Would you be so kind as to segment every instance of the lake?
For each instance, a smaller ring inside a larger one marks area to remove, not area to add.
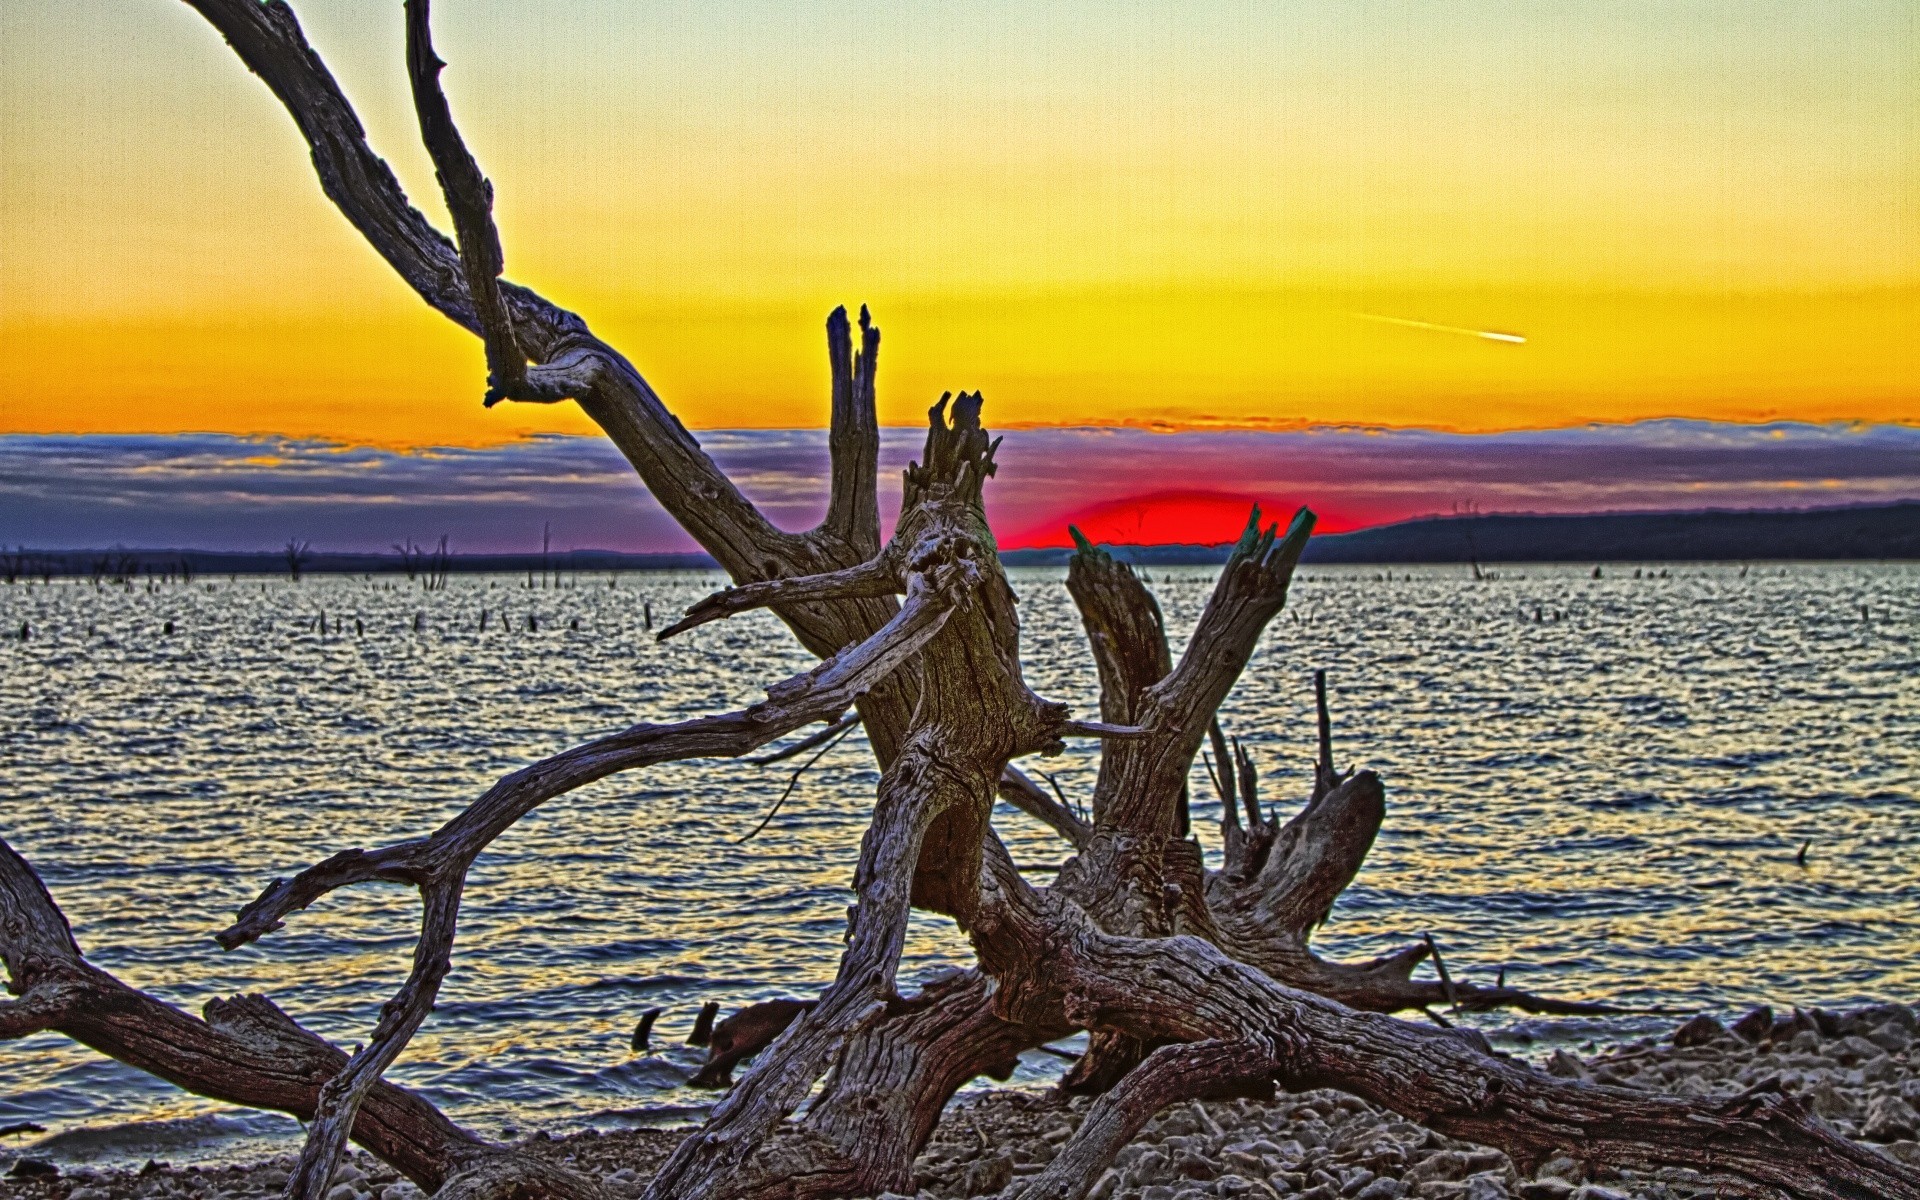
[[[1379,770],[1389,791],[1386,827],[1317,943],[1332,956],[1369,956],[1431,931],[1455,975],[1680,1012],[1920,996],[1920,564],[1509,567],[1477,582],[1462,568],[1306,568],[1221,717],[1262,768],[1262,795],[1291,812],[1311,783],[1313,668],[1329,670],[1336,760]],[[267,882],[338,850],[426,833],[511,769],[638,720],[670,720],[739,707],[812,661],[766,613],[703,627],[662,646],[646,631],[724,582],[718,575],[637,573],[530,587],[524,577],[457,576],[433,593],[400,577],[220,578],[119,587],[78,580],[0,588],[0,803],[0,833],[38,867],[92,962],[192,1012],[211,996],[257,990],[338,1043],[362,1041],[408,964],[419,911],[411,890],[369,885],[333,894],[258,944],[223,953],[211,938]],[[857,731],[820,759],[762,833],[744,842],[798,764],[680,763],[608,779],[548,804],[499,840],[471,874],[454,965],[436,1012],[391,1073],[482,1134],[686,1120],[712,1097],[681,1086],[700,1052],[677,1046],[700,1003],[815,992],[832,974],[877,771]],[[287,1145],[295,1124],[190,1096],[50,1033],[0,1046],[0,1125],[32,1119],[52,1131],[42,1150],[66,1161],[215,1160]],[[1095,716],[1095,674],[1061,570],[1016,570],[1030,684]],[[1553,1020],[1495,1013],[1473,1019],[1500,1042],[1544,1047],[1672,1027],[1673,1015]],[[1212,567],[1152,572],[1177,650],[1211,589]],[[916,915],[906,952],[907,981],[967,957],[950,921]],[[996,822],[1021,864],[1057,863],[1065,843],[1004,805]],[[1073,797],[1091,792],[1095,747],[1036,764]],[[1195,824],[1209,853],[1218,852],[1218,809],[1197,766]],[[665,1005],[651,1059],[626,1049],[638,1015]],[[1037,1087],[1059,1064],[1035,1054],[1018,1078]]]

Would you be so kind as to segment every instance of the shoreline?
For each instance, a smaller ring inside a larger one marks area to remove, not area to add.
[[[1280,1093],[1270,1102],[1238,1100],[1176,1104],[1160,1114],[1117,1156],[1088,1199],[1199,1200],[1205,1196],[1323,1200],[1681,1200],[1715,1194],[1697,1173],[1681,1169],[1593,1176],[1570,1154],[1523,1174],[1501,1152],[1450,1139],[1341,1092]],[[1587,1056],[1557,1049],[1536,1065],[1548,1073],[1613,1086],[1694,1096],[1731,1096],[1760,1086],[1796,1095],[1832,1131],[1920,1168],[1920,1005],[1883,1003],[1843,1012],[1755,1009],[1730,1027],[1703,1014],[1662,1035],[1603,1045]],[[914,1165],[922,1200],[950,1200],[993,1195],[1040,1170],[1070,1136],[1091,1103],[1087,1098],[1004,1088],[959,1097]],[[240,1200],[279,1194],[291,1154],[235,1165],[62,1170],[35,1156],[29,1145],[0,1148],[6,1192],[23,1200]],[[595,1176],[620,1198],[637,1196],[653,1171],[691,1126],[527,1135],[513,1144],[526,1151]],[[420,1200],[421,1191],[357,1148],[344,1162],[328,1200]]]

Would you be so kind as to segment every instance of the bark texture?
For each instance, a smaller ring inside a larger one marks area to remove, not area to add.
[[[1599,1166],[1688,1166],[1710,1174],[1728,1194],[1920,1198],[1920,1174],[1828,1134],[1788,1097],[1760,1091],[1726,1102],[1650,1096],[1547,1076],[1492,1052],[1476,1034],[1395,1020],[1393,1010],[1514,1005],[1544,1012],[1600,1012],[1604,1005],[1411,977],[1430,941],[1363,964],[1320,959],[1309,939],[1361,866],[1385,815],[1385,785],[1372,771],[1336,772],[1322,679],[1317,764],[1303,804],[1283,821],[1251,759],[1216,716],[1282,605],[1315,519],[1303,508],[1283,529],[1253,513],[1190,637],[1176,656],[1145,581],[1083,539],[1068,574],[1100,675],[1100,719],[1080,720],[1024,683],[1017,607],[984,512],[984,490],[997,468],[978,393],[944,396],[929,412],[924,453],[907,469],[896,532],[883,542],[877,495],[876,326],[839,308],[827,320],[831,471],[825,520],[797,534],[773,527],[710,460],[628,361],[572,314],[507,281],[486,178],[461,139],[440,84],[427,0],[406,0],[407,68],[420,128],[456,229],[449,240],[411,206],[287,6],[279,0],[190,0],[283,104],[310,147],[321,190],[425,302],[483,339],[488,356],[485,401],[575,402],[599,424],[659,501],[734,580],[661,635],[769,607],[822,662],[741,711],[665,725],[642,723],[514,772],[437,831],[379,848],[342,850],[268,886],[217,938],[227,948],[262,938],[327,891],[377,879],[417,887],[423,910],[413,970],[354,1055],[327,1046],[260,996],[217,1002],[200,1021],[121,985],[83,960],[62,916],[27,864],[0,843],[0,950],[16,1000],[0,1005],[0,1037],[54,1029],[198,1093],[296,1113],[312,1123],[288,1196],[318,1200],[350,1136],[444,1197],[598,1197],[597,1184],[486,1144],[382,1077],[426,1018],[448,968],[468,868],[517,819],[593,779],[685,758],[746,755],[816,722],[828,729],[759,761],[802,753],[861,724],[882,770],[854,873],[845,949],[835,977],[819,995],[783,1011],[784,1028],[650,1182],[647,1200],[816,1199],[912,1189],[911,1164],[955,1090],[974,1076],[1006,1077],[1020,1053],[1079,1029],[1091,1037],[1067,1084],[1102,1096],[1029,1197],[1079,1197],[1159,1106],[1228,1089],[1336,1087],[1530,1164],[1569,1147]],[[949,916],[970,939],[977,962],[904,996],[895,981],[910,912],[914,907]],[[999,798],[1055,829],[1070,852],[1047,887],[1023,879],[992,828]],[[1033,782],[1018,760],[1057,753],[1070,736],[1101,739],[1099,777],[1085,805]],[[1221,870],[1208,871],[1191,821],[1188,785],[1202,750],[1223,803]]]

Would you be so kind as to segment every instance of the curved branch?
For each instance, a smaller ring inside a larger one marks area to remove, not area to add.
[[[832,718],[937,634],[952,609],[948,599],[918,582],[893,622],[856,648],[769,690],[769,700],[739,712],[663,726],[644,725],[550,758],[508,777],[431,836],[372,852],[345,851],[287,881],[276,881],[217,939],[229,950],[279,926],[283,917],[337,887],[372,879],[411,882],[422,889],[423,917],[411,972],[398,993],[383,1006],[373,1037],[325,1087],[286,1193],[292,1200],[322,1200],[361,1101],[427,1017],[450,965],[461,891],[471,863],[492,840],[540,803],[616,771],[675,759],[741,755],[812,721]]]
[[[526,357],[517,340],[498,284],[504,263],[498,233],[491,215],[492,189],[460,135],[439,82],[439,74],[446,64],[437,57],[431,42],[429,0],[406,0],[406,58],[413,99],[423,142],[432,159],[447,207],[453,219],[469,298],[484,343],[489,373],[488,404],[522,389],[526,380]]]
[[[1048,793],[1017,768],[1010,766],[1003,771],[998,788],[1000,796],[1010,804],[1052,828],[1077,849],[1084,848],[1091,833],[1090,827],[1062,801]]]
[[[710,595],[692,605],[683,619],[658,633],[657,640],[664,641],[687,630],[749,611],[776,605],[897,595],[904,589],[899,570],[882,554],[854,567],[813,575],[780,578],[734,586]]]
[[[1163,1108],[1178,1101],[1200,1098],[1226,1087],[1267,1084],[1281,1064],[1272,1057],[1270,1045],[1262,1039],[1244,1038],[1169,1045],[1156,1050],[1092,1105],[1077,1130],[1043,1172],[1012,1194],[1016,1200],[1082,1200],[1117,1153]]]
[[[858,711],[852,711],[799,741],[764,755],[750,757],[744,760],[750,764],[758,766],[773,765],[800,755],[836,739],[862,723]]]
[[[1070,903],[1011,880],[997,880],[975,936],[997,977],[1010,986],[998,1001],[1004,1014],[1058,1003],[1071,1021],[1153,1042],[1252,1038],[1267,1041],[1279,1065],[1275,1077],[1292,1091],[1329,1086],[1361,1097],[1447,1135],[1502,1149],[1529,1170],[1566,1147],[1577,1147],[1588,1163],[1614,1169],[1650,1170],[1670,1166],[1699,1170],[1731,1194],[1920,1200],[1920,1173],[1831,1133],[1793,1100],[1762,1088],[1728,1100],[1692,1100],[1559,1079],[1487,1050],[1475,1037],[1350,1009],[1308,992],[1289,988],[1195,937],[1134,939],[1105,934]]]
[[[894,620],[868,640],[802,674],[770,687],[768,700],[736,712],[666,725],[640,724],[618,734],[576,747],[510,774],[434,834],[374,851],[345,850],[287,880],[275,880],[215,939],[229,950],[280,927],[284,917],[342,886],[375,880],[423,885],[462,873],[483,848],[537,805],[616,772],[678,759],[739,756],[805,725],[837,717],[853,701],[921,649],[943,627],[951,602],[927,588],[913,592]]]
[[[203,1021],[130,987],[85,961],[60,911],[29,864],[0,839],[0,953],[19,1001],[0,1004],[0,1038],[20,1037],[43,1029],[58,1031],[95,1050],[191,1092],[229,1103],[286,1112],[306,1121],[315,1114],[322,1085],[340,1072],[348,1056],[302,1027],[261,995],[209,1000]],[[370,1088],[352,1122],[352,1138],[430,1192],[464,1164],[507,1153],[455,1125],[422,1097],[381,1081]]]
[[[499,285],[507,322],[524,354],[540,365],[529,371],[522,398],[549,401],[573,395],[627,457],[664,508],[737,579],[763,574],[765,562],[805,559],[806,545],[772,526],[701,449],[626,359],[593,337],[584,321],[523,287]],[[486,336],[460,253],[410,203],[391,170],[368,146],[364,128],[322,60],[307,42],[292,10],[281,0],[186,0],[224,36],[233,50],[285,106],[308,145],[322,190],[363,237],[427,303],[469,331]]]

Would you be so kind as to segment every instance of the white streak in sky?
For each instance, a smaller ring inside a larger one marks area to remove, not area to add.
[[[1360,319],[1434,331],[1462,334],[1496,342],[1511,344],[1525,344],[1527,340],[1524,336],[1511,333],[1467,328],[1388,316],[1356,312],[1350,315]]]

